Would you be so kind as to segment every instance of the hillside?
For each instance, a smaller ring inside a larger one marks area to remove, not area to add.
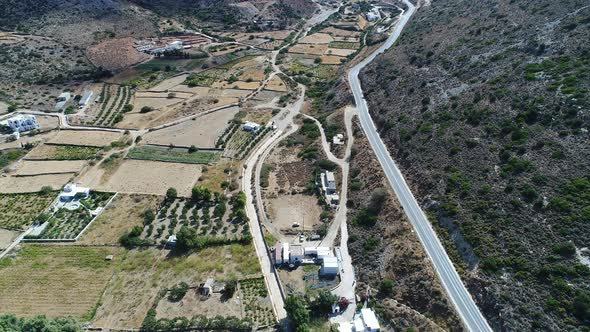
[[[394,47],[376,60],[362,75],[366,98],[383,137],[418,199],[428,213],[479,305],[495,330],[570,330],[587,325],[590,321],[589,269],[581,256],[590,245],[590,147],[588,143],[590,68],[590,7],[586,1],[486,1],[440,0],[420,9]]]

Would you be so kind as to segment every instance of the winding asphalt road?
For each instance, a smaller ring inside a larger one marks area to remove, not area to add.
[[[359,72],[379,55],[392,46],[400,35],[404,27],[414,13],[416,8],[407,0],[403,0],[408,8],[401,17],[394,30],[386,42],[368,57],[351,69],[348,74],[348,78],[357,107],[362,127],[384,171],[388,180],[433,264],[441,282],[466,328],[471,331],[493,331],[490,327],[464,285],[430,223],[414,197],[404,178],[377,132],[375,125],[370,116],[366,100],[364,98],[359,78]]]

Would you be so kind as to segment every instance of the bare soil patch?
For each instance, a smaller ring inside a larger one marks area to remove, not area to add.
[[[134,47],[135,39],[128,37],[129,38],[109,39],[105,40],[96,45],[92,46],[87,49],[87,55],[89,60],[96,66],[111,70],[121,69],[130,66],[134,64],[148,60],[150,56],[144,53],[137,51]]]
[[[340,29],[333,27],[329,27],[324,29],[320,32],[327,33],[333,36],[350,37],[359,37],[361,33],[357,31],[352,31]]]
[[[188,74],[184,74],[184,75],[175,76],[165,80],[153,87],[148,90],[150,91],[166,91],[174,88],[181,84],[185,81],[188,76]]]
[[[80,160],[69,160],[67,161],[57,160],[37,161],[29,160],[23,160],[19,165],[15,174],[23,176],[28,175],[46,174],[59,173],[75,173],[81,170],[86,163],[86,161]]]
[[[320,223],[320,216],[322,209],[318,202],[317,197],[311,195],[295,194],[297,195],[278,196],[280,197],[268,199],[267,209],[268,211],[269,217],[278,228],[282,230],[297,230],[299,229],[310,230]],[[295,222],[300,223],[301,227],[296,229],[291,226]]]
[[[342,63],[341,60],[346,58],[343,57],[331,55],[322,55],[321,58],[321,62],[322,64],[331,65],[338,65]]]
[[[326,33],[315,33],[305,37],[300,40],[299,39],[299,43],[304,44],[328,44],[333,41],[333,37],[330,35]]]
[[[56,136],[52,138],[49,142],[54,144],[75,145],[82,145],[87,146],[102,147],[110,144],[110,143],[119,139],[123,136],[122,133],[91,130],[60,130]]]
[[[289,52],[292,53],[300,53],[308,55],[323,55],[326,51],[328,47],[327,44],[297,44],[289,48]]]
[[[178,195],[186,197],[190,196],[192,188],[201,174],[201,166],[193,164],[184,164],[152,161],[136,160],[124,160],[115,172],[108,179],[103,179],[102,174],[105,172],[98,168],[95,168],[83,176],[80,181],[84,185],[99,191],[164,195],[169,187],[173,187],[177,189]]]
[[[0,228],[0,252],[8,247],[21,233],[19,232],[3,229]]]
[[[177,125],[160,130],[154,131],[144,135],[145,142],[149,143],[167,145],[171,144],[179,146],[189,146],[194,145],[198,147],[207,148],[215,147],[215,141],[223,132],[227,126],[228,122],[235,116],[239,109],[235,106],[230,108],[221,110],[208,114],[203,115],[193,120],[185,121]]]
[[[7,176],[0,176],[0,193],[23,193],[40,191],[43,186],[50,186],[55,190],[60,188],[68,182],[71,178],[73,174],[50,174],[48,175],[41,175],[21,177]]]
[[[325,54],[326,55],[338,56],[345,57],[356,52],[356,50],[354,49],[346,49],[332,48],[328,48]]]
[[[287,92],[288,90],[287,86],[286,85],[281,79],[278,75],[275,75],[267,84],[265,87],[265,90],[275,91],[282,92]]]

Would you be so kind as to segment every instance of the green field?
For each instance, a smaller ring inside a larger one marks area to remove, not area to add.
[[[95,156],[101,149],[96,147],[90,147],[68,146],[53,146],[53,150],[50,156],[48,156],[48,159],[61,160],[86,160],[91,158]]]
[[[329,45],[330,48],[347,49],[356,49],[360,48],[360,43],[356,42],[352,42],[334,41],[336,42],[331,42]]]
[[[131,159],[160,161],[167,162],[174,162],[196,164],[206,164],[214,161],[218,158],[218,154],[216,152],[204,151],[198,151],[190,153],[183,149],[173,149],[142,146],[144,147],[135,147],[128,153],[127,157]]]

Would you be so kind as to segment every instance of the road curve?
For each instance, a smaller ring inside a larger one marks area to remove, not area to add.
[[[375,125],[370,116],[367,104],[363,94],[358,76],[360,71],[380,54],[392,46],[416,9],[408,0],[403,0],[408,8],[401,16],[392,33],[385,43],[369,56],[350,70],[348,74],[348,79],[357,107],[360,121],[363,129],[385,173],[387,178],[434,266],[440,280],[464,325],[470,331],[493,331],[465,287],[430,223],[411,192],[404,178],[377,132]]]

